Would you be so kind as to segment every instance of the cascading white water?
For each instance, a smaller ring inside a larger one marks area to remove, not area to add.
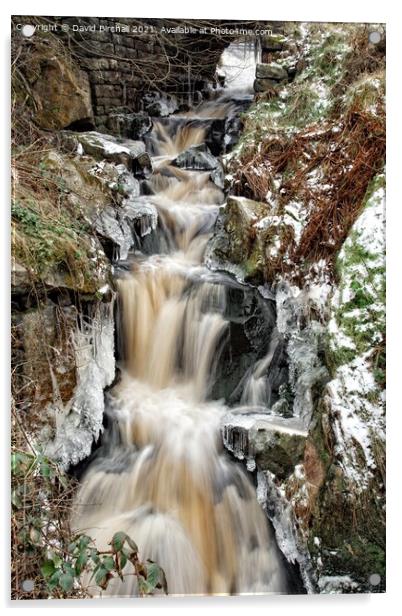
[[[279,336],[277,330],[275,329],[272,335],[267,353],[265,357],[257,362],[252,368],[251,373],[246,380],[241,399],[241,403],[244,405],[259,406],[267,408],[271,407],[271,392],[269,391],[266,376],[278,345]]]
[[[152,185],[160,190],[152,199],[174,240],[174,250],[168,254],[137,259],[130,273],[117,282],[122,305],[125,357],[121,379],[109,396],[109,415],[115,426],[114,436],[109,435],[108,448],[89,467],[77,496],[73,526],[91,535],[100,549],[106,548],[114,532],[125,531],[137,542],[141,559],[153,559],[164,569],[170,594],[218,594],[286,592],[286,585],[277,549],[265,516],[257,501],[255,490],[247,474],[223,451],[219,424],[225,411],[223,402],[207,401],[227,324],[223,316],[226,298],[224,286],[208,279],[208,272],[202,263],[204,250],[223,195],[210,180],[208,172],[185,171],[169,165],[172,158],[192,145],[202,143],[206,130],[186,124],[173,136],[166,126],[155,123],[153,136],[157,151],[155,159],[157,171]],[[122,581],[115,577],[103,594],[129,596],[137,594],[136,576],[128,576]],[[197,109],[198,115],[225,114],[225,104],[218,101]],[[167,169],[170,177],[161,176],[159,172]],[[96,595],[100,590],[90,586],[89,591]]]
[[[225,82],[227,86],[234,90],[235,89],[252,92],[253,84],[255,77],[256,65],[259,61],[259,56],[260,52],[259,45],[259,41],[255,39],[252,39],[233,43],[226,48],[222,55],[218,69],[219,73],[225,78]]]

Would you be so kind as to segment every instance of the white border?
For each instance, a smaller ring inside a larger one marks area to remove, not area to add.
[[[401,497],[402,491],[399,481],[402,464],[401,343],[401,302],[400,295],[402,231],[402,144],[401,63],[402,59],[401,40],[402,21],[399,7],[396,2],[385,0],[369,3],[350,0],[337,0],[333,3],[306,1],[287,1],[266,3],[259,0],[240,2],[235,6],[231,0],[202,0],[190,3],[169,0],[140,3],[116,1],[102,5],[98,2],[85,2],[74,0],[62,5],[46,0],[11,2],[7,0],[2,7],[2,31],[1,132],[5,155],[5,164],[1,166],[1,185],[4,191],[1,206],[1,226],[2,240],[0,244],[1,281],[3,289],[1,311],[3,361],[2,384],[3,403],[1,407],[3,446],[0,460],[4,463],[1,475],[2,483],[2,557],[0,571],[0,596],[4,608],[13,610],[15,614],[27,612],[39,613],[44,609],[73,609],[78,616],[88,609],[113,610],[117,608],[131,614],[149,613],[155,610],[173,614],[184,609],[196,613],[206,610],[217,610],[230,614],[252,611],[253,615],[280,612],[281,616],[322,615],[361,613],[378,616],[379,611],[392,614],[402,598],[399,593],[402,568]],[[9,254],[8,249],[9,155],[9,59],[10,14],[118,16],[289,20],[294,21],[330,21],[387,22],[387,123],[388,127],[387,156],[387,206],[388,354],[387,485],[388,534],[387,579],[387,593],[380,595],[342,595],[292,596],[174,599],[75,601],[52,601],[11,603],[7,598],[9,593],[9,557],[8,553],[9,517],[8,453],[9,449],[8,419],[9,411]]]

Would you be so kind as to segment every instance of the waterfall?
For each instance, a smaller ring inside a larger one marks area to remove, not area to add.
[[[227,329],[225,318],[226,287],[203,266],[203,254],[224,195],[210,179],[210,172],[179,169],[170,163],[181,152],[205,141],[207,128],[194,124],[194,118],[225,117],[231,104],[227,98],[205,104],[181,117],[181,124],[155,122],[152,135],[155,172],[152,201],[171,237],[171,252],[135,258],[129,273],[117,280],[122,310],[123,361],[121,379],[107,396],[108,429],[104,437],[104,444],[86,472],[76,499],[73,527],[79,531],[84,531],[94,539],[99,549],[105,549],[114,532],[125,531],[137,542],[141,559],[153,559],[164,569],[170,594],[224,594],[286,592],[285,576],[271,529],[257,499],[255,489],[246,471],[228,457],[221,444],[220,421],[226,410],[223,401],[211,401],[208,396],[214,381],[215,368]],[[137,592],[135,575],[112,579],[103,595],[134,596]],[[274,351],[273,346],[252,377],[258,380],[266,369]],[[244,403],[260,397],[251,383]],[[99,591],[88,579],[89,591],[96,595]]]

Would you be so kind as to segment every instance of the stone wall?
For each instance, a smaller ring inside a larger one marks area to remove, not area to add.
[[[118,18],[62,18],[62,23],[71,26],[66,38],[73,53],[77,57],[80,65],[88,74],[90,82],[96,128],[106,127],[108,115],[112,111],[140,111],[142,107],[142,95],[147,92],[158,92],[169,93],[177,99],[179,105],[188,103],[190,97],[198,100],[200,92],[205,91],[207,83],[214,80],[215,70],[220,56],[225,47],[234,39],[229,36],[213,37],[208,35],[179,33],[166,35],[160,33],[160,26],[175,27],[182,22],[178,20],[142,20]],[[147,28],[155,29],[152,33],[124,31],[124,28]],[[78,26],[93,29],[77,32],[72,29]]]
[[[234,40],[239,38],[239,34],[203,33],[202,28],[218,28],[232,32],[244,29],[254,31],[259,28],[271,29],[277,33],[282,30],[283,24],[278,22],[188,20],[85,17],[51,17],[13,16],[13,24],[34,24],[39,28],[32,38],[24,41],[27,46],[37,47],[36,42],[42,42],[40,72],[32,71],[34,84],[38,73],[42,79],[42,84],[48,80],[47,74],[49,61],[57,59],[75,65],[75,74],[82,72],[89,83],[92,112],[83,114],[79,117],[63,124],[57,117],[50,128],[70,128],[86,130],[91,127],[106,132],[112,124],[108,119],[110,114],[144,111],[144,95],[149,94],[148,103],[152,105],[162,97],[169,113],[194,102],[198,102],[207,95],[210,84],[216,83],[216,68],[223,50]],[[52,105],[47,104],[47,95],[42,102],[45,116],[60,106],[60,101],[55,106],[52,94]],[[69,108],[75,101],[75,85],[71,97],[64,96],[64,107]],[[56,79],[50,79],[46,90],[57,90],[60,82],[56,74]],[[13,28],[13,38],[24,39],[20,30]],[[273,45],[275,52],[282,44],[275,39]],[[60,40],[64,45],[64,51],[59,47]],[[153,108],[149,115],[157,115]],[[262,61],[266,62],[270,59],[264,57]]]

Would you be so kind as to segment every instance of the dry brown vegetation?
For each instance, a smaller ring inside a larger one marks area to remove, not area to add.
[[[288,88],[284,111],[275,100],[260,100],[261,116],[245,117],[245,130],[255,136],[255,140],[246,140],[239,156],[230,161],[230,170],[234,176],[234,193],[270,203],[274,215],[280,216],[288,203],[295,201],[304,205],[305,222],[300,240],[296,245],[291,236],[282,235],[286,245],[281,241],[281,257],[276,264],[270,263],[269,280],[273,279],[276,273],[299,270],[305,266],[323,259],[333,266],[337,255],[350,229],[362,210],[367,189],[374,176],[383,170],[385,161],[385,92],[384,81],[385,59],[385,42],[377,47],[368,43],[368,28],[355,26],[350,38],[351,50],[344,56],[341,75],[330,88],[331,105],[317,122],[311,113],[312,121],[300,126],[300,117],[307,117],[313,101],[308,80],[293,83]],[[286,251],[289,258],[287,265],[282,258]],[[325,53],[318,57],[322,64]]]

